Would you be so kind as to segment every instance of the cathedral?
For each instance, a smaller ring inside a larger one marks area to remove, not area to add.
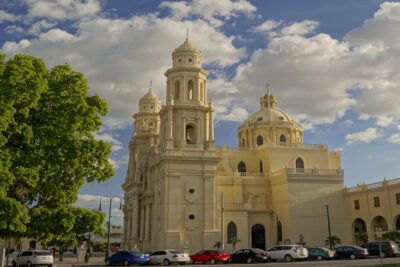
[[[125,192],[123,249],[150,251],[158,249],[180,249],[195,252],[221,245],[226,249],[255,247],[265,249],[276,244],[305,244],[311,246],[323,246],[328,235],[328,224],[333,235],[340,237],[344,244],[355,243],[354,233],[365,232],[374,240],[376,230],[385,226],[381,218],[387,221],[385,230],[397,229],[396,211],[400,214],[399,206],[386,212],[376,208],[374,215],[369,207],[372,198],[376,195],[382,197],[382,207],[391,203],[392,195],[387,195],[383,184],[380,192],[373,192],[377,187],[369,188],[366,184],[355,188],[345,188],[343,180],[344,173],[341,168],[340,151],[329,151],[326,144],[304,144],[302,127],[288,114],[279,108],[277,97],[269,93],[259,97],[259,110],[251,115],[239,126],[237,136],[238,148],[215,147],[213,113],[213,104],[207,93],[207,71],[202,68],[200,51],[187,39],[172,52],[172,67],[166,71],[166,99],[163,105],[155,92],[151,89],[140,99],[138,112],[134,116],[134,133],[129,145],[129,162],[126,180],[122,186]],[[400,191],[400,182],[388,185],[396,195],[398,185]],[[358,210],[352,206],[358,200]]]

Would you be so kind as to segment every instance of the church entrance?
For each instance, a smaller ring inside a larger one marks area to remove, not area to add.
[[[257,224],[253,226],[251,230],[252,238],[252,248],[258,248],[264,250],[266,249],[265,234],[265,228],[261,224]]]

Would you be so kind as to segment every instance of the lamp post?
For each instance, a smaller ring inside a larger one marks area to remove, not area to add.
[[[118,198],[120,201],[120,211],[122,208],[122,200],[121,198],[117,196],[112,196],[114,197],[110,197],[109,204],[108,220],[107,235],[107,247],[105,255],[105,259],[109,256],[110,252],[109,250],[110,248],[110,235],[111,219],[112,215],[111,214],[112,202],[114,198]],[[99,210],[101,211],[101,200],[100,198]]]
[[[331,230],[330,221],[329,210],[329,206],[326,204],[325,206],[327,214],[328,230],[328,238],[330,249],[331,250],[333,249],[332,242]]]
[[[277,236],[276,245],[279,245],[280,238],[279,234],[280,236],[279,229],[279,212],[276,212],[276,224]]]

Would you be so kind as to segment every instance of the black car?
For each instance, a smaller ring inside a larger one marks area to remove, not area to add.
[[[346,258],[351,259],[362,258],[366,258],[367,255],[368,257],[368,253],[367,249],[357,246],[340,246],[335,249],[335,258],[339,259]]]
[[[269,260],[269,253],[266,251],[256,248],[251,248],[249,249],[243,249],[239,250],[232,254],[230,259],[232,263],[244,263],[261,262],[265,262]]]
[[[366,243],[362,245],[362,247],[367,249],[369,254],[375,256],[379,256],[380,252],[379,247],[379,243],[381,244],[381,247],[382,257],[392,257],[397,256],[398,252],[398,246],[395,242],[391,241],[385,241],[383,242],[372,242]]]

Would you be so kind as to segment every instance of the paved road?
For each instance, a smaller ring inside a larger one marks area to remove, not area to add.
[[[355,260],[345,260],[317,261],[293,262],[289,263],[281,262],[271,262],[259,264],[258,263],[248,264],[225,264],[211,265],[207,264],[185,265],[188,267],[202,267],[206,266],[221,267],[310,267],[308,266],[317,267],[344,267],[353,266],[372,267],[376,267],[380,266],[380,262],[379,258],[369,258],[371,259]],[[87,266],[104,266],[103,257],[92,257],[89,264],[77,264],[70,259],[65,259],[67,260],[61,263],[55,261],[54,267]],[[383,261],[384,264],[392,263],[396,263],[400,264],[400,257],[395,258],[384,258]],[[175,267],[179,267],[181,265],[171,265]]]

